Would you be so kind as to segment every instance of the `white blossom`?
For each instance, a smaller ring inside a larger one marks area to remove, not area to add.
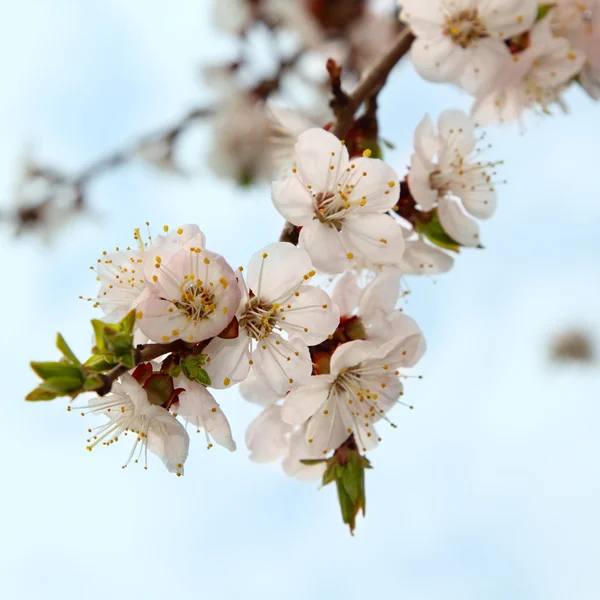
[[[558,0],[550,16],[553,23],[553,30],[556,35],[567,38],[573,46],[584,52],[586,60],[584,67],[579,76],[579,81],[593,98],[600,99],[600,0]]]
[[[434,81],[458,83],[473,94],[479,87],[494,77],[500,64],[507,58],[509,51],[504,41],[530,29],[535,21],[538,9],[536,0],[400,0],[402,8],[400,19],[408,24],[417,38],[411,47],[411,56],[416,68],[424,78]]]
[[[398,177],[394,170],[380,160],[363,157],[350,160],[346,146],[332,134],[321,129],[311,129],[301,135],[296,146],[296,166],[292,170],[292,174],[282,181],[272,183],[272,197],[277,210],[290,222],[301,227],[299,245],[309,253],[315,267],[326,273],[339,273],[353,266],[355,260],[366,260],[378,264],[394,264],[401,257],[404,246],[402,231],[397,222],[385,213],[393,207],[397,198]]]
[[[306,424],[305,438],[312,457],[320,457],[338,448],[350,435],[354,435],[358,447],[363,451],[374,449],[380,439],[374,427],[398,401],[402,393],[402,385],[399,380],[400,368],[414,366],[425,350],[421,335],[410,329],[406,331],[397,331],[395,338],[380,346],[368,341],[352,341],[338,347],[331,358],[330,374],[313,376],[308,383],[289,393],[283,404],[282,419],[289,424],[297,426]]]
[[[502,121],[518,120],[528,108],[539,108],[547,114],[551,103],[561,103],[560,95],[565,87],[581,70],[585,62],[584,52],[573,47],[566,38],[554,37],[552,30],[552,23],[550,14],[535,25],[529,37],[529,46],[524,50],[509,57],[503,64],[494,78],[479,90],[473,112],[474,118],[481,123],[497,120]]]
[[[234,339],[213,339],[203,351],[207,356],[206,370],[211,378],[213,387],[224,388],[245,378],[250,368],[276,392],[282,395],[294,385],[311,377],[312,365],[307,344],[314,345],[321,342],[334,332],[339,322],[339,312],[325,291],[306,284],[315,274],[308,253],[288,243],[274,243],[255,253],[249,262],[247,280],[248,290],[244,293],[237,315],[240,334]],[[281,333],[287,334],[288,339],[284,338]]]
[[[465,246],[476,246],[480,243],[478,224],[467,215],[482,219],[490,218],[496,210],[497,196],[493,178],[493,169],[497,163],[484,162],[480,160],[481,149],[477,148],[477,140],[474,121],[463,112],[451,110],[443,112],[438,121],[437,134],[429,115],[425,116],[416,130],[414,140],[415,152],[412,156],[408,185],[414,199],[424,211],[430,211],[437,207],[437,213],[442,227],[451,238]]]
[[[182,248],[190,246],[203,248],[205,244],[204,236],[197,225],[184,225],[169,233],[168,225],[163,228],[165,235],[159,235],[154,241],[149,235],[148,242],[143,242],[140,230],[136,229],[134,233],[134,239],[137,247],[116,248],[113,252],[104,251],[94,267],[100,287],[96,301],[104,313],[106,322],[117,322],[133,309],[137,307],[144,298],[150,285],[144,273],[144,262],[150,254],[155,254],[159,248],[162,256],[166,258]]]
[[[281,413],[282,409],[281,405],[282,397],[276,394],[258,378],[251,375],[240,385],[240,392],[244,398],[254,403],[262,404],[265,408],[248,426],[245,438],[246,445],[250,452],[250,459],[258,463],[270,463],[280,459],[285,473],[298,479],[306,481],[317,480],[321,478],[325,468],[325,464],[307,465],[300,461],[311,456],[311,451],[306,441],[306,424],[296,427],[290,425],[282,420]]]
[[[192,246],[191,241],[182,246],[168,242],[147,251],[144,261],[144,279],[151,285],[144,298],[137,306],[137,323],[142,332],[155,342],[165,342],[181,339],[187,342],[196,343],[220,334],[234,317],[239,305],[241,294],[236,274],[223,257],[196,245]],[[191,239],[203,243],[203,236]]]
[[[213,21],[216,26],[226,32],[232,34],[240,34],[251,24],[254,14],[251,0],[214,0],[213,5]]]
[[[336,284],[332,294],[332,298],[339,308],[342,321],[354,316],[359,318],[364,330],[366,340],[379,344],[383,344],[395,338],[399,335],[408,335],[412,333],[420,336],[421,342],[425,343],[421,331],[413,319],[398,309],[397,305],[401,295],[401,281],[403,274],[398,268],[387,268],[376,275],[374,279],[361,289],[354,273],[350,272],[345,273]],[[424,348],[417,353],[424,353]]]
[[[189,437],[182,424],[165,408],[150,403],[146,392],[130,374],[123,374],[120,381],[113,382],[111,393],[103,397],[95,397],[90,400],[83,413],[101,414],[109,418],[108,423],[88,430],[91,436],[88,440],[87,449],[91,451],[98,444],[109,446],[116,442],[123,436],[130,436],[134,438],[133,446],[123,466],[124,469],[135,457],[136,464],[142,457],[147,468],[147,451],[154,453],[160,458],[168,470],[179,475],[183,475],[183,465],[188,455]]]

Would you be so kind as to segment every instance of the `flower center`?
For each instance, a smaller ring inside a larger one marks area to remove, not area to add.
[[[481,38],[487,36],[487,31],[485,25],[478,15],[477,9],[467,9],[456,14],[446,17],[446,26],[444,30],[444,35],[450,36],[454,42],[464,48],[469,47],[472,43]]]
[[[199,321],[207,318],[213,313],[216,308],[216,298],[214,292],[209,288],[205,288],[202,281],[198,279],[191,280],[181,286],[181,295],[179,300],[172,301],[176,308],[187,315],[189,321]]]
[[[239,321],[240,327],[245,328],[249,334],[254,339],[259,340],[267,338],[273,331],[276,325],[277,320],[276,316],[279,304],[272,304],[262,301],[257,297],[252,297],[247,302],[242,316]]]

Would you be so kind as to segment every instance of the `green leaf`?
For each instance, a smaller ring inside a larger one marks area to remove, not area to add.
[[[182,371],[182,366],[179,364],[170,364],[167,371],[170,376],[174,378],[179,377]]]
[[[121,329],[123,332],[132,335],[136,320],[136,311],[132,310],[121,320],[119,324]]]
[[[117,357],[118,362],[129,369],[133,369],[136,365],[136,358],[133,349],[132,349],[122,354],[119,354]]]
[[[196,376],[196,381],[201,384],[205,386],[209,386],[211,383],[211,381],[210,377],[207,372],[203,369],[202,368],[198,368]]]
[[[108,371],[114,367],[118,362],[109,356],[93,355],[85,362],[83,366],[88,370],[97,373],[102,373]]]
[[[80,368],[64,362],[31,362],[30,364],[32,369],[38,376],[44,380],[54,377],[71,377],[75,378],[80,377],[83,379],[83,374]]]
[[[417,221],[415,227],[417,231],[425,236],[435,245],[442,248],[459,253],[461,245],[449,236],[442,227],[436,210],[431,213],[428,213],[431,217],[428,222],[421,221]]]
[[[199,355],[197,356],[188,356],[183,359],[181,363],[182,370],[185,376],[192,381],[195,381],[206,386],[212,384],[208,373],[200,366],[204,364],[206,356],[204,355]]]
[[[47,401],[54,400],[57,396],[57,394],[36,388],[36,389],[29,393],[25,398],[26,401],[36,402],[39,401]]]
[[[37,389],[47,392],[56,394],[58,396],[65,396],[70,395],[76,392],[83,391],[83,382],[81,378],[76,378],[64,376],[57,377],[52,377],[44,381]]]
[[[80,362],[70,348],[60,333],[57,335],[56,346],[59,350],[65,357],[68,360],[74,365],[81,366]]]

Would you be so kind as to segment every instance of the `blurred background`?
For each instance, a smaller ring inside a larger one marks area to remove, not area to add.
[[[283,221],[271,205],[268,185],[245,188],[213,176],[203,165],[213,142],[203,131],[184,157],[200,171],[195,178],[167,176],[139,162],[105,176],[90,187],[87,213],[57,234],[50,247],[37,236],[15,238],[7,226],[0,230],[0,254],[3,266],[2,418],[0,496],[0,597],[10,599],[211,597],[260,599],[343,598],[586,600],[600,597],[598,569],[600,481],[600,367],[595,361],[551,361],[555,341],[564,331],[581,330],[593,340],[600,334],[598,143],[600,108],[575,87],[566,94],[571,114],[529,118],[524,126],[490,127],[491,159],[505,160],[498,215],[481,226],[485,250],[462,251],[452,272],[434,279],[412,278],[405,309],[424,329],[429,349],[418,370],[425,378],[407,382],[406,396],[417,410],[395,412],[396,430],[382,430],[383,444],[369,456],[375,468],[367,474],[367,518],[359,521],[354,539],[342,524],[334,489],[289,480],[277,465],[250,464],[243,441],[245,426],[260,410],[244,402],[235,389],[215,395],[231,421],[239,452],[231,454],[218,446],[207,452],[202,434],[194,439],[184,478],[173,478],[153,456],[147,469],[121,469],[125,447],[85,451],[87,420],[66,411],[66,400],[31,405],[22,400],[37,383],[27,361],[54,359],[57,330],[80,356],[89,352],[91,334],[87,324],[99,314],[77,296],[95,296],[97,285],[89,268],[102,250],[130,243],[133,229],[148,220],[156,233],[163,224],[199,223],[212,250],[224,254],[232,265],[245,264],[253,251],[278,237]],[[0,132],[0,179],[2,207],[9,207],[23,148],[68,171],[76,171],[103,154],[177,118],[210,94],[199,75],[199,66],[232,53],[232,41],[212,27],[212,1],[104,0],[24,0],[5,5],[0,25]],[[423,82],[406,59],[394,72],[380,99],[381,135],[397,144],[385,157],[403,177],[409,162],[414,128],[427,111],[435,119],[444,108],[469,108],[472,99],[456,90]]]

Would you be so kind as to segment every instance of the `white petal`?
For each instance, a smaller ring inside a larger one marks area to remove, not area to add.
[[[276,334],[271,334],[268,338],[259,342],[252,355],[254,373],[276,393],[282,397],[295,385],[302,384],[310,379],[312,371],[312,363],[308,349],[305,343],[299,339],[287,340]]]
[[[352,215],[346,218],[340,233],[345,246],[349,252],[357,258],[365,258],[377,265],[396,264],[401,259],[404,249],[404,238],[401,227],[394,218],[384,214],[367,214],[365,215]]]
[[[344,185],[354,185],[348,199],[351,203],[364,201],[364,205],[355,206],[356,211],[362,213],[383,212],[392,208],[396,203],[398,198],[399,180],[397,173],[393,168],[380,159],[364,158],[353,159],[350,164],[351,173],[346,179]]]
[[[423,161],[428,161],[430,164],[439,150],[439,142],[430,116],[426,114],[417,127],[414,134],[414,146],[417,153]]]
[[[303,481],[312,481],[321,479],[326,467],[326,463],[321,463],[314,465],[305,465],[300,460],[313,458],[314,449],[310,448],[306,441],[306,426],[299,427],[299,429],[292,433],[289,439],[289,450],[288,454],[282,463],[282,467],[287,475]]]
[[[331,296],[333,300],[340,310],[340,316],[345,317],[352,316],[358,307],[359,300],[362,292],[357,282],[356,275],[353,271],[347,271],[337,282]]]
[[[369,421],[371,421],[371,417],[367,420],[363,420],[359,417],[353,416],[349,410],[343,413],[344,424],[346,436],[350,435],[346,432],[350,429],[354,435],[356,443],[360,451],[365,452],[374,449],[378,444],[378,435],[374,427]]]
[[[150,422],[146,438],[148,450],[157,455],[162,461],[169,472],[183,474],[183,463],[187,459],[189,448],[189,436],[180,422],[170,413],[161,407],[154,405],[147,415]]]
[[[401,279],[402,274],[399,270],[393,269],[389,269],[379,274],[364,290],[359,307],[359,315],[368,323],[378,321],[389,316],[394,310],[399,299]]]
[[[338,376],[341,371],[355,366],[368,359],[377,349],[375,345],[367,341],[359,340],[343,344],[336,349],[331,358],[330,369],[331,376]]]
[[[460,76],[459,80],[461,87],[469,93],[474,95],[491,81],[497,74],[499,70],[507,59],[512,60],[511,52],[501,39],[483,38],[474,44],[470,53],[469,58]]]
[[[427,36],[429,37],[441,35],[444,21],[444,14],[435,3],[418,0],[402,0],[401,7],[400,20],[409,24],[414,33],[418,36]]]
[[[482,5],[482,17],[491,36],[504,40],[517,35],[531,29],[536,19],[538,12],[538,0],[489,0]]]
[[[312,376],[306,384],[290,392],[284,401],[281,416],[284,421],[292,425],[301,425],[317,412],[327,401],[334,378],[329,375]]]
[[[126,395],[133,404],[136,414],[141,414],[150,404],[146,392],[140,384],[128,373],[125,373],[120,376],[120,380],[119,393]],[[113,388],[116,387],[113,383]]]
[[[273,302],[285,299],[297,289],[299,284],[304,281],[304,277],[313,269],[309,254],[304,250],[286,242],[278,242],[269,245],[253,254],[248,266],[247,283],[254,294],[262,299]]]
[[[244,380],[248,375],[250,368],[250,348],[251,342],[244,329],[240,328],[238,337],[233,339],[222,339],[217,337],[213,338],[202,352],[208,357],[204,368],[211,380],[211,387],[218,389],[224,389]]]
[[[438,82],[453,82],[457,81],[470,57],[470,53],[453,43],[450,38],[441,35],[437,38],[431,39],[416,38],[411,47],[411,58],[417,70],[425,79]]]
[[[326,292],[319,288],[303,284],[296,293],[287,300],[288,304],[278,312],[278,325],[291,335],[296,336],[312,347],[322,342],[337,329],[339,322],[339,309]]]
[[[420,240],[407,242],[400,266],[400,268],[404,274],[427,274],[434,275],[444,273],[450,270],[454,264],[453,257],[439,249],[432,246]]]
[[[437,189],[432,189],[430,177],[436,167],[434,164],[429,165],[423,161],[417,153],[413,153],[411,160],[411,168],[408,177],[408,184],[411,194],[418,205],[425,211],[429,211],[433,209],[437,201],[439,193]]]
[[[456,200],[446,197],[440,200],[438,208],[438,214],[441,226],[444,230],[451,238],[465,246],[470,247],[474,247],[480,245],[479,231],[479,227],[477,223],[465,214]]]
[[[332,274],[340,273],[353,266],[348,258],[339,234],[334,227],[315,220],[309,225],[301,229],[299,240],[299,245],[308,252],[315,268],[325,273]]]
[[[333,189],[338,176],[338,172],[346,170],[348,162],[348,152],[346,148],[336,136],[322,129],[314,128],[301,134],[295,147],[297,168],[300,179],[304,185],[310,185],[315,192]],[[335,169],[330,169],[331,165]]]
[[[339,400],[331,400],[316,412],[308,422],[305,436],[307,443],[312,455],[316,457],[321,457],[334,450],[343,444],[350,435],[347,431],[347,427],[342,416],[339,406]]]
[[[457,152],[464,157],[467,157],[474,151],[476,143],[475,130],[475,123],[471,117],[464,112],[459,110],[447,110],[442,113],[438,120],[438,125],[440,136],[444,141],[445,145],[445,149],[444,154],[446,158],[440,157],[440,164],[444,167],[446,162],[455,160]]]
[[[251,452],[250,459],[258,463],[266,463],[271,462],[285,455],[289,449],[289,444],[287,436],[292,430],[292,426],[284,422],[281,418],[281,406],[270,406],[260,413],[248,426],[245,439],[246,445]]]
[[[204,430],[215,442],[231,451],[236,450],[236,445],[232,437],[230,425],[225,415],[214,398],[206,388],[198,383],[189,381],[182,377],[177,380],[177,387],[183,387],[187,390],[179,395],[177,410],[178,415],[189,419],[192,424]]]
[[[255,373],[251,373],[245,380],[240,383],[239,390],[242,397],[249,402],[263,406],[269,406],[274,404],[281,400],[282,396],[276,393],[259,377],[257,377]]]
[[[389,364],[392,368],[409,367],[413,367],[422,357],[426,349],[426,345],[424,337],[420,329],[414,320],[410,317],[398,311],[388,323],[389,331],[388,342],[379,347],[376,354],[373,358],[375,361]]]
[[[477,218],[484,219],[492,217],[497,209],[497,191],[493,184],[489,182],[487,173],[481,169],[477,169],[466,173],[462,178],[458,177],[458,181],[451,182],[449,188],[455,195],[461,199],[464,207],[471,215]]]
[[[273,203],[280,214],[291,223],[300,226],[308,225],[314,218],[314,213],[313,198],[311,193],[295,174],[281,181],[272,182],[272,199]]]

